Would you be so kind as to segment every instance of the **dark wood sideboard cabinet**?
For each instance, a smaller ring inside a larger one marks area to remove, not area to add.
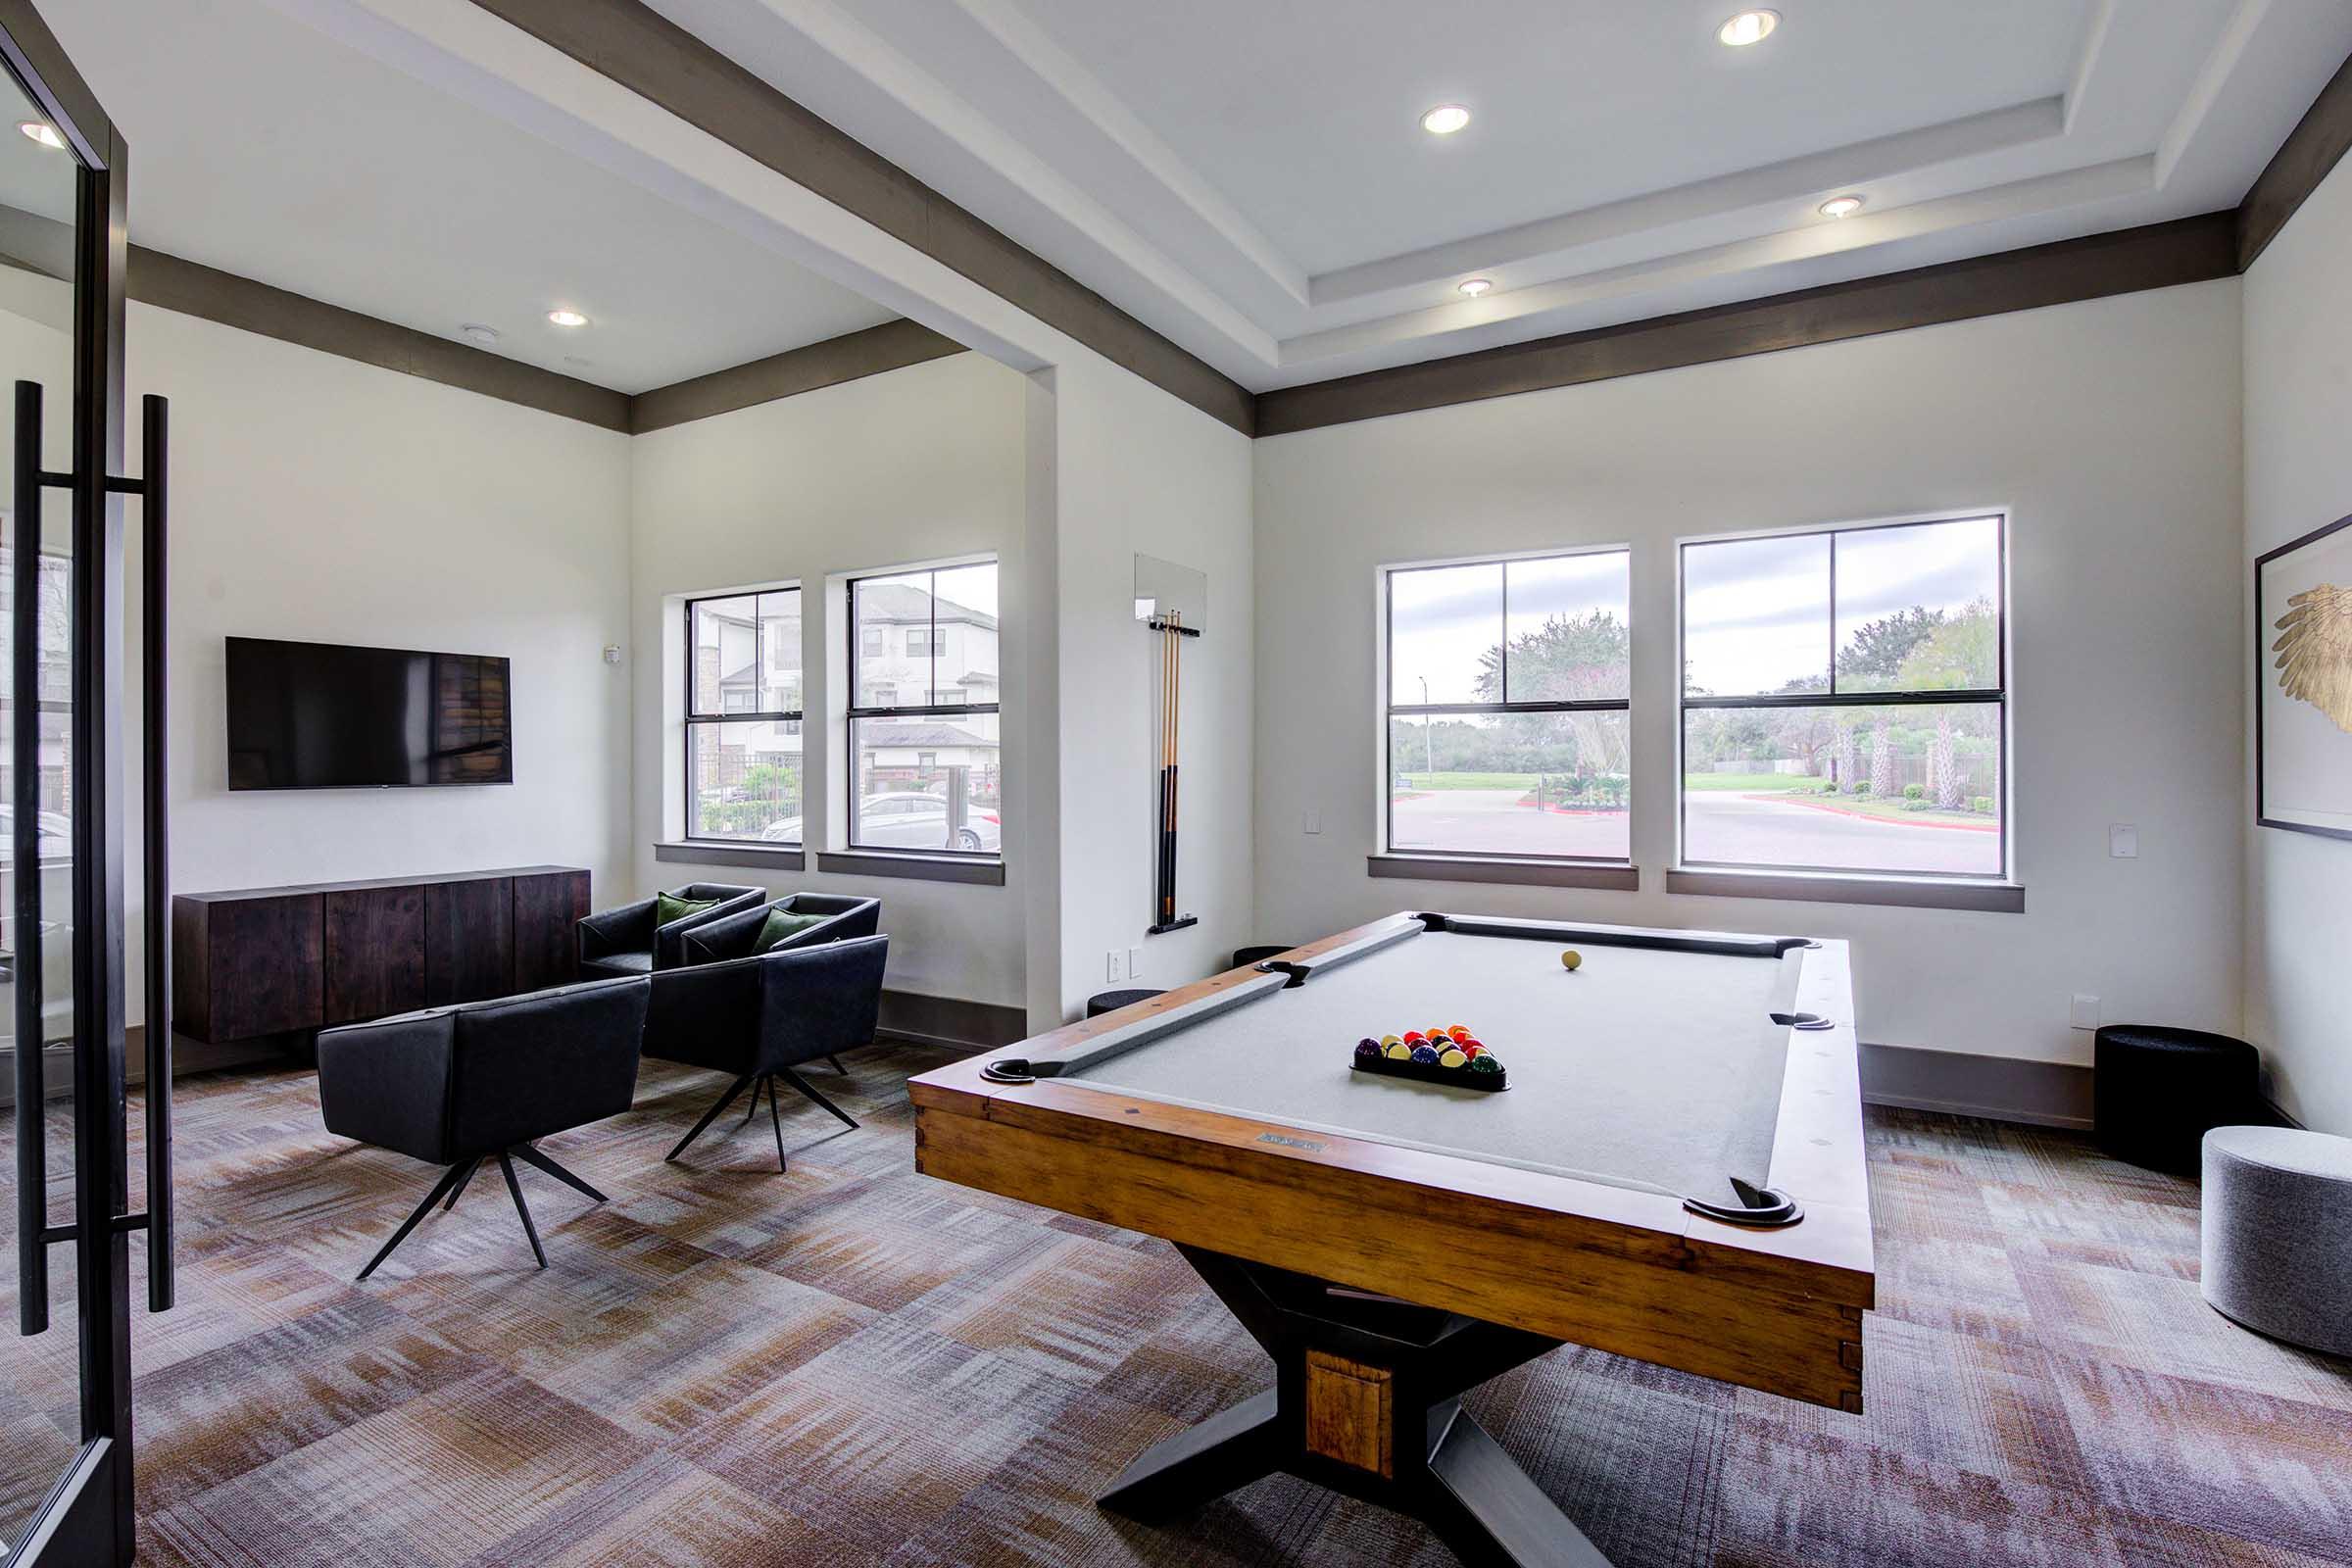
[[[174,1015],[177,1033],[211,1044],[278,1036],[299,1045],[320,1028],[452,1003],[521,994],[576,979],[576,924],[590,909],[590,873],[575,867],[541,865],[429,877],[396,878],[176,895],[172,901]]]

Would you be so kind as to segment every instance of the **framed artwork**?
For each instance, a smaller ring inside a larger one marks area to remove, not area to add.
[[[2347,516],[2269,552],[2256,560],[2256,806],[2258,825],[2352,840],[2352,516]]]

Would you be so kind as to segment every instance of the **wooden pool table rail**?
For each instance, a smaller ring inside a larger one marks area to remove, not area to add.
[[[1245,983],[1258,971],[1238,969],[913,1079],[917,1169],[937,1177],[1152,1235],[1815,1403],[1859,1408],[1861,1313],[1874,1302],[1871,1235],[1842,943],[1808,953],[1799,997],[1819,1001],[1838,1028],[1793,1037],[1770,1180],[1797,1192],[1807,1213],[1799,1225],[1765,1232],[1690,1216],[1675,1198],[1134,1097],[1074,1080],[1001,1086],[980,1077],[987,1060],[1066,1050],[1095,1035]],[[1395,917],[1337,934],[1283,957],[1309,957],[1387,928]]]

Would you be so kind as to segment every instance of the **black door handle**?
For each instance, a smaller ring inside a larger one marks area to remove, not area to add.
[[[145,1142],[149,1311],[168,1311],[176,1300],[172,1179],[172,1043],[169,853],[168,734],[168,399],[152,394],[142,397],[142,607],[143,834],[145,920]]]
[[[11,703],[13,774],[11,870],[14,876],[14,1114],[17,1154],[17,1235],[21,1335],[44,1333],[49,1323],[44,1100],[39,831],[38,622],[42,489],[42,389],[38,382],[20,380],[16,384]]]

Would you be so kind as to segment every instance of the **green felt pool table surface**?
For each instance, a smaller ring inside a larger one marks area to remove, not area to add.
[[[1728,1199],[1728,1177],[1767,1182],[1791,1030],[1772,1016],[1791,1013],[1807,948],[1789,940],[1589,928],[1584,935],[1512,936],[1431,929],[1402,916],[1387,931],[1291,972],[1272,973],[1033,1059],[1040,1074],[1176,1104],[1661,1194]],[[1506,1065],[1509,1088],[1492,1093],[1353,1070],[1359,1039],[1463,1023]],[[1584,958],[1573,972],[1559,958],[1568,946]],[[1666,946],[1620,945],[1646,937]]]

